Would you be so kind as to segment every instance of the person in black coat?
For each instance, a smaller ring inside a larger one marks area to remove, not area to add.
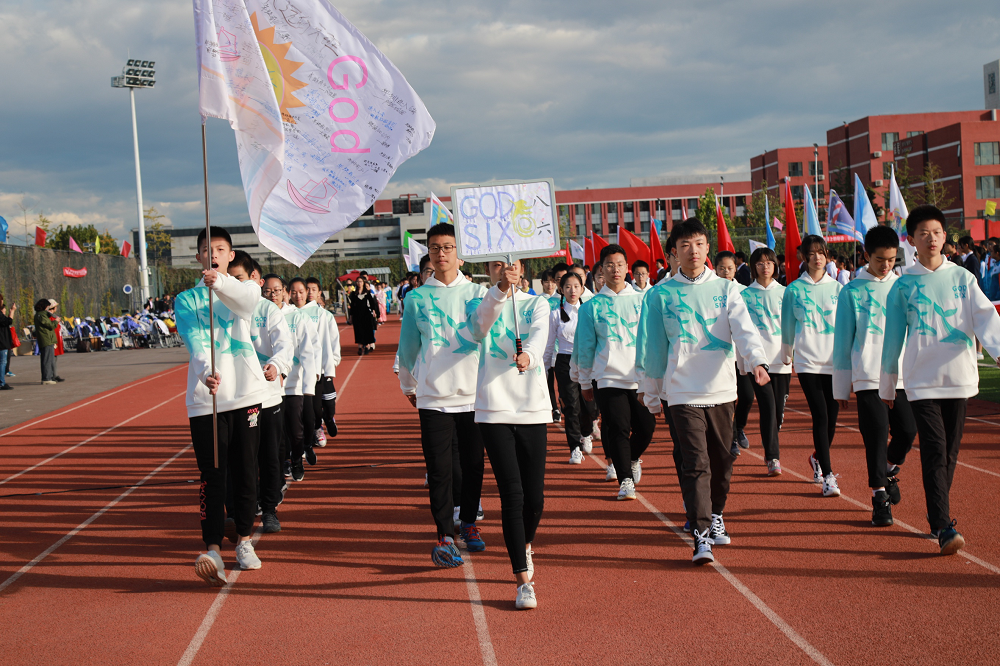
[[[753,280],[749,266],[747,262],[745,253],[738,251],[735,254],[737,268],[735,278],[736,281],[744,286],[749,286]]]
[[[358,347],[358,356],[374,350],[375,342],[374,332],[377,326],[378,310],[378,304],[368,287],[367,280],[359,277],[357,281],[356,290],[349,295],[349,306],[356,343]]]
[[[11,328],[14,324],[13,316],[17,308],[16,304],[11,304],[8,316],[8,309],[4,302],[2,294],[0,294],[0,390],[11,390],[12,388],[6,381],[6,376],[9,359],[14,347],[11,332]]]
[[[977,282],[981,283],[982,278],[980,270],[981,266],[980,260],[974,250],[974,241],[971,236],[964,236],[959,241],[959,251],[962,261],[961,265],[975,276]]]

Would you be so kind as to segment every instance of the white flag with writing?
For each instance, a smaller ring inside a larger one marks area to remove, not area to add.
[[[400,164],[430,145],[436,126],[425,106],[395,65],[326,0],[194,0],[200,55],[214,48],[220,58],[236,57],[235,73],[229,95],[246,81],[248,103],[238,105],[254,113],[265,107],[270,114],[276,108],[283,130],[279,180],[264,201],[258,219],[254,217],[253,197],[259,192],[248,187],[248,170],[259,169],[253,157],[261,150],[255,145],[240,145],[240,160],[254,227],[262,244],[299,266],[333,234],[347,227],[372,206]],[[271,81],[270,101],[261,99],[248,89],[259,79],[258,55]],[[218,26],[237,36],[233,45],[231,36],[216,32],[214,47],[205,43]],[[220,17],[230,17],[238,33],[220,25]],[[207,27],[205,7],[211,6],[215,22]]]
[[[585,249],[579,244],[573,240],[569,240],[570,246],[571,257],[574,259],[585,260]]]

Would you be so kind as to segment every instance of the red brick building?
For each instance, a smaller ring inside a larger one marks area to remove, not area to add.
[[[819,145],[818,150],[818,161],[815,156],[817,150],[814,146],[776,149],[751,158],[751,181],[752,191],[759,191],[766,181],[770,195],[777,195],[783,202],[784,194],[783,182],[786,177],[790,179],[793,199],[800,201],[804,199],[804,188],[808,187],[817,201],[817,205],[822,211],[826,193],[829,188],[827,181],[827,146]]]

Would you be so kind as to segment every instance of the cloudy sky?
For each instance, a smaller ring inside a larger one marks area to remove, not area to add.
[[[559,189],[628,185],[630,178],[697,172],[749,171],[749,158],[765,149],[825,142],[825,130],[869,114],[982,109],[982,64],[1000,57],[1000,27],[995,0],[946,3],[927,0],[842,0],[833,4],[774,0],[693,3],[653,0],[342,0],[336,4],[405,74],[438,124],[433,145],[401,167],[385,192],[447,193],[450,184],[502,178],[553,177]],[[109,86],[129,55],[157,61],[157,88],[136,92],[144,195],[175,226],[203,225],[199,127],[192,6],[184,0],[4,0],[0,5],[0,214],[23,239],[21,202],[30,220],[40,212],[60,224],[92,223],[121,237],[135,225],[135,185],[127,92]],[[248,222],[232,131],[225,122],[209,122],[209,156],[213,220],[223,225]]]

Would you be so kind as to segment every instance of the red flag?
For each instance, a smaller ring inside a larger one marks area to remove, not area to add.
[[[594,263],[593,238],[591,237],[586,237],[584,244],[585,255],[584,260],[585,265],[593,267]]]
[[[726,225],[722,210],[717,197],[716,202],[718,246],[718,251],[727,251],[735,253],[735,249]]]
[[[795,207],[790,188],[790,180],[785,180],[785,239],[786,271],[786,284],[790,284],[799,277],[799,268],[800,262],[797,256],[797,252],[800,244],[800,238],[795,211]]]
[[[601,250],[610,244],[594,232],[592,235],[593,253],[593,262],[592,267],[596,265],[600,260]]]
[[[687,198],[681,200],[681,215],[682,221],[689,218],[689,214],[687,204]]]
[[[121,256],[128,257],[130,253],[131,249],[131,244],[127,241],[123,241],[120,252]]]
[[[569,240],[567,238],[566,245],[566,252],[567,264],[573,265],[573,259]]]
[[[43,248],[46,242],[47,232],[43,229],[39,227],[36,227],[35,240],[35,244]]]
[[[619,226],[618,235],[618,244],[622,246],[625,250],[628,258],[629,265],[633,264],[636,260],[641,260],[650,265],[650,251],[648,246],[638,237],[631,232]]]
[[[667,264],[663,246],[660,242],[655,223],[651,224],[650,235],[650,256],[652,260],[650,263],[651,272],[656,270],[655,263],[658,260],[662,260],[665,267]]]

